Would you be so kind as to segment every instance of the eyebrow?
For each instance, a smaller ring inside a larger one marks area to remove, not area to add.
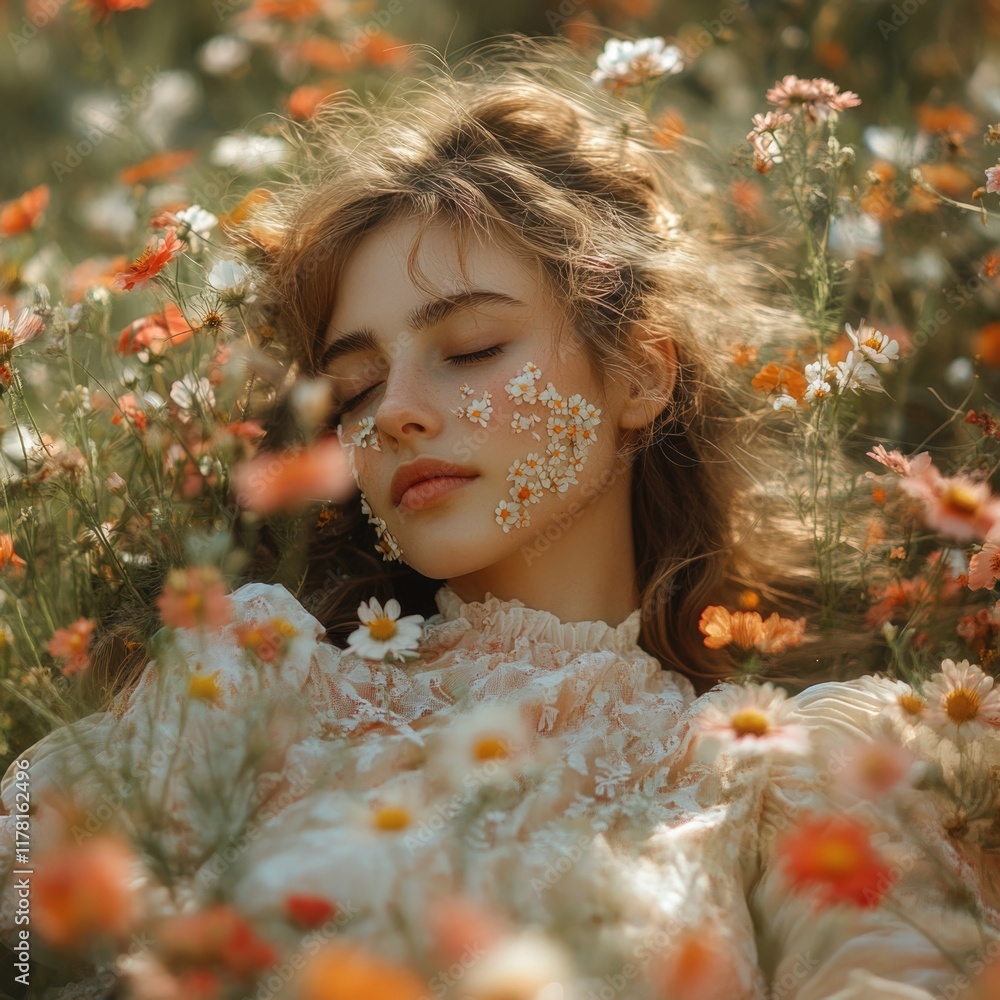
[[[457,312],[486,304],[509,306],[526,306],[524,302],[504,293],[492,291],[475,289],[431,300],[412,310],[407,317],[407,325],[415,331],[419,332],[440,323]],[[337,359],[349,353],[364,350],[378,350],[378,343],[374,330],[366,325],[339,336],[325,351],[320,359],[320,370],[325,369]]]

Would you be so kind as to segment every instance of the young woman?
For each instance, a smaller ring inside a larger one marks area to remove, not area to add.
[[[35,781],[61,782],[82,816],[106,795],[107,773],[119,774],[115,816],[145,848],[145,879],[169,887],[168,914],[228,899],[288,961],[312,952],[288,916],[290,898],[324,899],[347,920],[335,933],[393,970],[396,996],[833,998],[934,997],[991,941],[987,902],[972,883],[961,907],[948,892],[968,871],[949,845],[938,803],[921,808],[918,836],[903,820],[916,814],[828,788],[876,738],[890,734],[907,686],[877,679],[818,686],[789,701],[771,687],[701,686],[718,672],[696,624],[704,607],[729,597],[749,567],[740,542],[754,504],[738,392],[729,384],[726,346],[793,319],[751,301],[747,265],[721,255],[704,233],[677,162],[653,151],[637,108],[598,96],[559,46],[538,47],[534,62],[496,60],[462,78],[443,73],[383,107],[335,103],[315,147],[317,181],[299,177],[280,200],[281,246],[266,259],[266,299],[304,377],[329,379],[336,429],[359,488],[315,540],[302,607],[283,587],[253,582],[234,593],[229,625],[179,631],[120,707],[53,735],[29,752]],[[330,996],[346,953],[323,941],[328,962],[269,987],[282,996]],[[796,641],[802,625],[775,618],[767,637],[774,652]],[[793,864],[803,833],[819,842],[821,856]],[[9,935],[17,899],[9,887],[2,920]],[[2,844],[12,868],[13,820]],[[880,852],[858,835],[876,830]]]

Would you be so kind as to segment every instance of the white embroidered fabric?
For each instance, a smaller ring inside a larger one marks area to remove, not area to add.
[[[980,928],[950,905],[940,865],[960,874],[999,926],[1000,916],[981,892],[981,856],[944,832],[947,804],[914,791],[912,813],[937,855],[913,848],[907,832],[889,818],[879,848],[900,863],[903,911],[838,907],[819,913],[785,885],[772,850],[777,836],[804,812],[823,804],[815,772],[790,755],[747,761],[721,755],[706,763],[696,754],[689,722],[723,694],[718,688],[696,699],[692,685],[639,648],[640,610],[615,627],[602,622],[568,623],[515,601],[464,602],[447,586],[440,588],[418,660],[396,665],[368,661],[319,641],[325,630],[283,587],[251,583],[234,593],[235,622],[208,636],[181,630],[173,647],[161,643],[127,705],[55,732],[22,755],[31,761],[33,852],[44,848],[48,788],[73,796],[79,824],[91,831],[107,820],[129,827],[149,866],[135,877],[164,885],[152,895],[164,912],[191,911],[212,898],[230,899],[275,945],[294,950],[299,936],[282,916],[282,901],[293,892],[325,896],[353,917],[344,933],[388,957],[409,961],[429,951],[428,901],[457,893],[499,907],[517,926],[536,925],[563,942],[578,964],[577,996],[647,1000],[643,972],[688,928],[703,928],[723,944],[731,967],[719,970],[720,996],[733,1000],[901,997],[929,998],[955,982],[955,969],[922,931],[956,952],[981,946]],[[867,678],[815,686],[795,698],[797,721],[809,726],[819,759],[833,761],[856,739],[872,738],[898,682]],[[249,663],[236,639],[236,625],[287,620],[298,632],[281,663]],[[524,733],[520,751],[511,760],[468,757],[469,748],[490,724]],[[14,868],[12,768],[1,787],[0,872]],[[50,996],[95,999],[109,994],[107,969]],[[189,670],[215,673],[221,694],[215,704],[188,697]],[[10,882],[0,900],[0,940],[14,941],[17,896]]]

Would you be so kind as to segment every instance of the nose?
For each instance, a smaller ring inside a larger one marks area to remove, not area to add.
[[[419,369],[415,360],[410,362],[399,356],[393,363],[386,375],[381,400],[375,412],[376,427],[385,435],[398,442],[422,436],[433,436],[440,432],[442,425],[442,414],[428,380]]]

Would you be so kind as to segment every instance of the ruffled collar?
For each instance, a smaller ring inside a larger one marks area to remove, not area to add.
[[[436,592],[435,601],[440,613],[436,618],[441,624],[463,619],[486,640],[500,643],[511,649],[516,639],[523,638],[552,643],[571,653],[611,651],[624,657],[650,657],[637,643],[641,625],[641,608],[635,608],[617,627],[601,621],[562,622],[554,613],[526,607],[519,599],[502,600],[487,592],[485,601],[466,602],[446,583]]]

